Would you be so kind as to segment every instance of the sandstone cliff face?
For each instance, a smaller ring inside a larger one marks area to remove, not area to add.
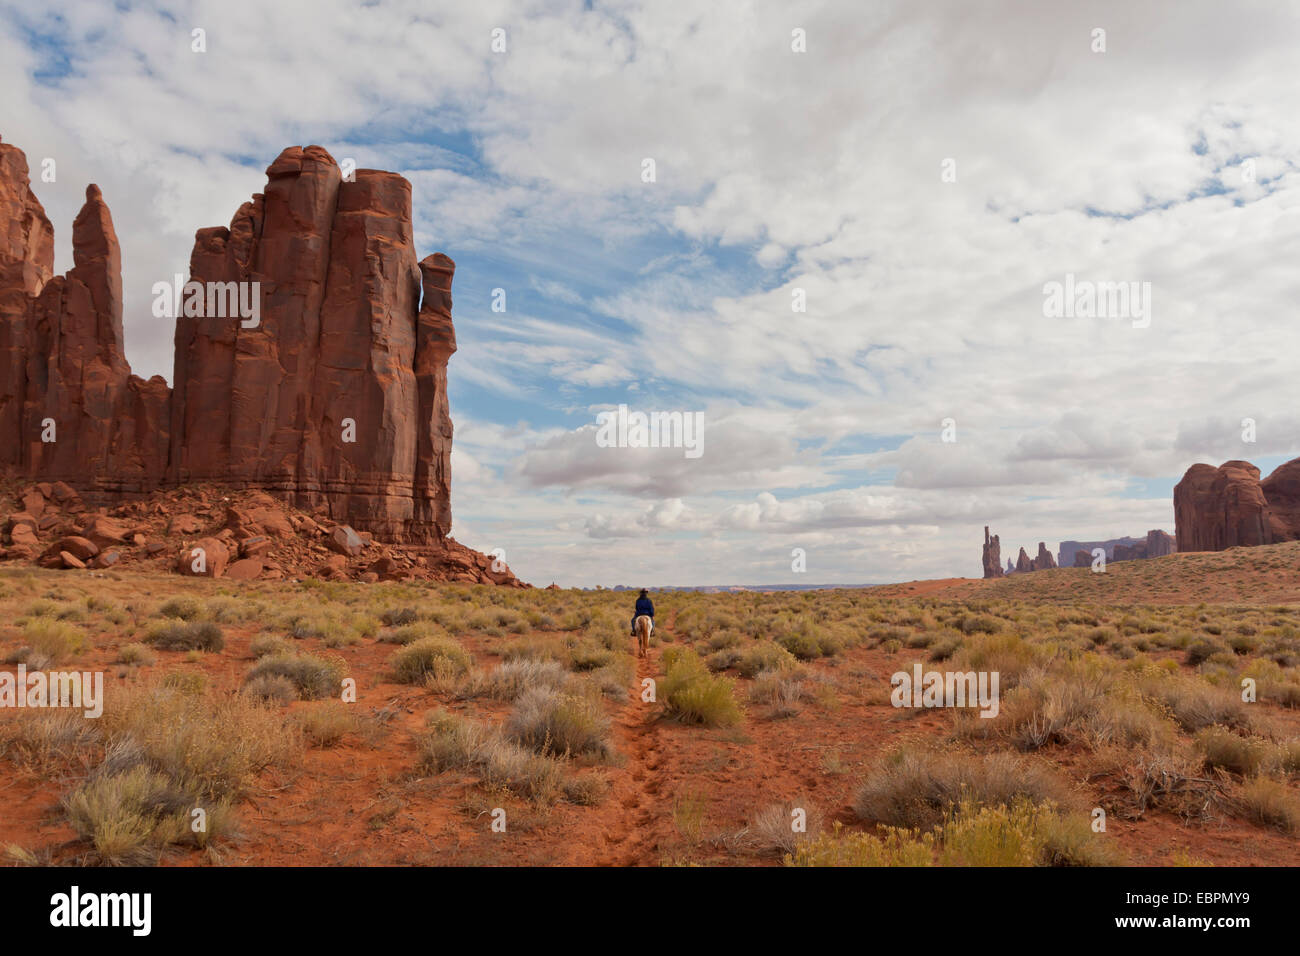
[[[1001,566],[1000,547],[999,537],[995,535],[990,537],[989,527],[985,526],[984,530],[983,563],[983,578],[995,578],[1005,576]]]
[[[178,318],[172,427],[175,437],[168,476],[172,482],[207,481],[274,491],[306,509],[324,505],[330,516],[394,542],[440,544],[450,532],[450,450],[452,430],[447,401],[446,366],[455,347],[450,290],[454,262],[440,254],[417,263],[412,232],[410,184],[403,178],[383,171],[357,170],[354,182],[344,182],[335,161],[320,147],[286,149],[268,169],[267,189],[240,208],[228,229],[200,229],[191,260],[192,279],[202,282],[258,282],[261,289],[261,320],[254,328],[232,318]]]
[[[121,266],[120,249],[109,211],[96,185],[87,186],[85,203],[73,224],[73,268],[64,276],[52,276],[53,231],[30,187],[26,162],[20,150],[0,143],[0,211],[8,218],[0,253],[0,426],[11,439],[0,452],[0,466],[11,474],[44,480],[74,482],[95,493],[143,492],[162,480],[168,446],[167,385],[160,376],[146,382],[131,374],[123,352]]]
[[[1248,462],[1236,460],[1227,462],[1217,468],[1204,464],[1192,465],[1173,491],[1178,551],[1216,551],[1238,546],[1254,546],[1300,539],[1300,458],[1279,466],[1269,478],[1261,482],[1259,469]]]
[[[123,349],[121,255],[108,207],[93,184],[73,228],[74,267],[65,276],[53,277],[53,229],[30,187],[28,167],[21,150],[0,144],[0,431],[17,439],[0,446],[0,473],[47,482],[67,481],[97,505],[121,495],[202,482],[272,493],[291,504],[397,544],[449,548],[451,422],[447,398],[447,363],[457,346],[450,312],[454,262],[441,253],[417,262],[413,238],[410,183],[394,173],[360,169],[348,183],[327,151],[315,146],[287,148],[267,169],[267,187],[238,209],[229,227],[199,229],[191,256],[191,282],[204,283],[259,284],[259,321],[211,311],[212,295],[203,295],[205,310],[175,318],[174,392],[160,376],[146,382],[131,374]],[[55,441],[40,440],[53,420]]]

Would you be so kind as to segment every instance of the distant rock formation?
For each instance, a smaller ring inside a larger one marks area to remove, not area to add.
[[[1061,543],[1060,562],[1047,548],[1045,542],[1039,541],[1036,556],[1031,558],[1022,546],[1014,562],[1009,559],[1005,571],[990,573],[990,559],[994,562],[991,567],[998,567],[1000,563],[999,538],[991,535],[985,526],[984,577],[998,577],[1013,574],[1053,569],[1059,567],[1092,567],[1094,548],[1104,548],[1108,560],[1130,560],[1167,555],[1176,552],[1175,538],[1162,530],[1149,531],[1145,539],[1127,537],[1108,541],[1088,542],[1066,541]],[[1291,477],[1300,491],[1300,472]]]
[[[989,527],[985,525],[984,532],[983,561],[983,578],[995,578],[1003,576],[1003,571],[1001,567],[1000,548],[1000,542],[999,537],[995,535],[990,538]]]
[[[1175,553],[1176,549],[1174,537],[1160,530],[1153,530],[1148,532],[1146,539],[1140,539],[1131,545],[1116,543],[1113,550],[1111,561],[1138,560],[1157,557]]]
[[[1132,546],[1142,539],[1125,536],[1120,538],[1094,541],[1087,541],[1065,540],[1060,543],[1058,554],[1058,560],[1061,566],[1069,566],[1073,563],[1075,554],[1081,550],[1089,552],[1089,566],[1091,562],[1091,552],[1097,548],[1104,548],[1108,561],[1113,560],[1114,548],[1118,545]]]
[[[1031,562],[1031,569],[1036,571],[1057,568],[1057,563],[1051,554],[1045,547],[1045,542],[1039,542],[1037,555]]]
[[[1226,462],[1217,468],[1206,464],[1197,464],[1190,467],[1174,490],[1176,534],[1180,551],[1218,551],[1233,547],[1263,545],[1300,539],[1300,458],[1282,464],[1267,478],[1261,481],[1259,469],[1246,461],[1235,460]]]
[[[1176,537],[1158,529],[1148,531],[1146,543],[1146,558],[1154,558],[1169,555],[1177,552]]]

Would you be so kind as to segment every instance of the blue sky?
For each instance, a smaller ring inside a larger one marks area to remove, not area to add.
[[[59,270],[70,266],[70,226],[88,181],[101,184],[124,247],[127,353],[137,373],[171,375],[171,331],[148,314],[148,289],[186,267],[195,228],[226,223],[285,145],[322,144],[338,159],[401,172],[412,181],[418,252],[452,255],[458,352],[450,364],[455,537],[483,551],[501,547],[518,574],[538,584],[712,584],[792,582],[791,550],[807,552],[807,580],[850,583],[978,574],[983,525],[992,525],[1007,549],[1173,529],[1171,488],[1192,462],[1248,458],[1267,471],[1297,454],[1296,332],[1300,81],[1292,68],[1297,20],[1273,4],[1151,3],[995,4],[806,2],[442,4],[335,0],[270,5],[234,2],[0,4],[1,135],[39,161],[57,158],[58,180],[33,184],[55,225]],[[702,412],[706,452],[692,461],[675,449],[600,449],[594,441],[596,413],[622,402],[638,410]],[[1144,329],[1123,318],[1045,318],[1043,287],[1069,272],[1086,281],[1151,283],[1153,321]],[[1257,421],[1257,441],[1241,440],[1245,417]],[[505,289],[507,311],[491,311],[495,288]],[[655,182],[641,180],[644,158],[656,160]],[[192,51],[193,29],[205,30],[206,52]],[[507,51],[492,52],[495,29],[505,30]]]

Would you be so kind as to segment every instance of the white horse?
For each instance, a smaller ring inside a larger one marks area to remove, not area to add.
[[[634,621],[634,629],[636,634],[638,646],[638,656],[645,658],[648,654],[649,638],[653,628],[653,619],[648,615],[638,615]]]

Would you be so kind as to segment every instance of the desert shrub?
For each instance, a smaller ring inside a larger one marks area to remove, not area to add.
[[[346,675],[346,669],[340,661],[320,658],[309,654],[288,653],[267,655],[257,662],[245,678],[246,683],[268,675],[278,675],[291,681],[301,699],[310,700],[336,696],[340,693],[343,679]]]
[[[1081,816],[1060,814],[1051,802],[1038,804],[1018,797],[1009,804],[991,806],[968,803],[949,815],[938,834],[940,864],[947,866],[1099,866],[1114,865],[1120,860],[1112,844],[1092,832],[1089,821]]]
[[[824,628],[809,623],[805,621],[798,630],[788,631],[776,637],[776,642],[800,660],[809,660],[825,656],[832,656],[843,650],[843,642]]]
[[[118,651],[116,662],[124,664],[146,666],[154,664],[157,658],[143,643],[132,643],[121,647]]]
[[[270,634],[261,634],[254,637],[250,642],[250,652],[256,657],[260,658],[272,654],[287,654],[292,653],[292,646],[284,639],[278,636]]]
[[[58,765],[85,756],[101,739],[98,722],[85,719],[81,712],[69,709],[24,709],[16,718],[0,721],[0,757],[6,758],[17,764],[45,772]]]
[[[592,641],[578,641],[571,646],[569,656],[570,666],[576,671],[587,671],[596,669],[610,664],[618,655],[613,651]]]
[[[256,616],[257,609],[248,602],[229,597],[219,597],[208,601],[200,614],[207,619],[221,623],[240,623],[248,620]],[[177,614],[170,616],[184,617],[184,615]]]
[[[559,662],[550,660],[517,659],[504,662],[484,678],[487,694],[497,699],[511,701],[527,690],[533,688],[563,689],[570,681],[570,674]]]
[[[1206,640],[1199,640],[1186,647],[1186,663],[1191,666],[1196,666],[1208,660],[1215,655],[1223,652],[1224,648],[1220,645],[1214,642]]]
[[[28,621],[23,625],[21,637],[27,648],[51,662],[59,663],[83,652],[88,647],[88,640],[84,631],[76,626],[65,622],[46,618],[37,618]]]
[[[433,628],[426,624],[405,624],[381,632],[377,638],[379,642],[401,645],[405,646],[426,638],[439,636]]]
[[[885,828],[883,837],[863,832],[844,832],[841,824],[837,821],[832,832],[796,846],[793,854],[787,855],[784,861],[787,866],[808,867],[921,867],[934,865],[934,838],[932,834],[920,834],[915,831],[895,828]]]
[[[666,673],[658,691],[668,714],[687,723],[697,723],[712,726],[729,726],[740,722],[742,715],[735,699],[733,682],[728,678],[711,674],[698,656],[691,649],[674,647],[665,651],[663,658]]]
[[[382,612],[380,618],[383,624],[391,627],[410,624],[418,620],[419,614],[416,608],[408,606],[389,608]]]
[[[1022,677],[1021,682],[1002,699],[999,714],[992,719],[962,714],[958,720],[958,731],[968,736],[1001,738],[1026,751],[1049,746],[1081,742],[1093,749],[1113,743],[1172,748],[1177,732],[1172,722],[1150,705],[1128,683],[1097,668],[1089,661],[1071,663],[1058,672],[1035,671]]]
[[[734,843],[752,852],[763,854],[793,854],[801,846],[816,840],[821,834],[824,824],[824,815],[820,808],[804,796],[791,801],[767,806],[752,817],[745,828],[734,839]],[[796,818],[802,821],[803,830],[795,830]]]
[[[1300,833],[1300,797],[1283,782],[1265,777],[1258,777],[1247,780],[1242,786],[1236,801],[1240,812],[1246,819],[1258,824],[1276,828],[1291,834]]]
[[[565,780],[562,787],[565,798],[570,802],[582,806],[593,806],[599,804],[609,792],[609,781],[604,777],[595,773],[570,776]]]
[[[347,733],[355,731],[358,726],[357,718],[349,705],[337,700],[329,700],[296,712],[293,719],[301,729],[306,740],[317,747],[331,747],[340,741]]]
[[[706,661],[708,668],[715,672],[726,670],[735,666],[741,658],[741,652],[735,648],[723,648],[709,655]]]
[[[252,698],[282,705],[286,705],[298,699],[299,693],[294,681],[280,674],[263,674],[247,680],[241,688],[242,693]]]
[[[1245,730],[1250,729],[1251,721],[1247,706],[1233,690],[1213,686],[1193,676],[1171,676],[1164,677],[1149,677],[1140,684],[1142,692],[1166,705],[1179,725],[1187,732],[1195,732],[1215,724],[1221,724],[1232,729]]]
[[[766,671],[758,674],[750,691],[750,702],[768,705],[773,717],[784,718],[795,716],[802,711],[801,703],[804,693],[805,686],[803,681],[778,671]]]
[[[1212,726],[1204,729],[1196,735],[1196,745],[1204,756],[1204,764],[1208,769],[1221,768],[1240,775],[1249,776],[1257,774],[1273,757],[1274,749],[1267,741],[1257,737],[1251,738],[1242,737],[1222,727]]]
[[[772,641],[763,641],[750,646],[741,653],[736,663],[737,670],[743,677],[755,677],[759,672],[791,669],[797,667],[797,661],[794,655],[784,647]]]
[[[1018,682],[1020,675],[1045,662],[1050,652],[1041,645],[1032,645],[1016,634],[1006,631],[990,634],[980,631],[973,633],[953,655],[952,662],[959,671],[999,672],[1001,688],[1010,688]]]
[[[994,617],[980,614],[964,614],[955,625],[965,635],[978,634],[994,634],[1002,630],[1003,622]]]
[[[706,640],[706,648],[711,651],[738,648],[744,643],[744,635],[736,630],[727,629],[716,632]]]
[[[608,756],[612,750],[609,740],[610,722],[598,700],[578,694],[565,693],[553,688],[533,687],[520,694],[505,724],[505,733],[507,737],[542,754]]]
[[[281,715],[239,694],[184,694],[155,681],[124,687],[100,720],[110,741],[128,741],[154,769],[167,774],[181,789],[209,799],[238,797],[257,774],[271,765],[283,765],[300,750],[299,738],[287,728]]]
[[[203,614],[204,608],[203,604],[195,598],[184,596],[170,598],[160,606],[157,612],[159,616],[179,619],[186,621],[195,621]]]
[[[155,647],[165,650],[191,650],[218,651],[224,648],[224,638],[221,627],[213,621],[174,621],[154,626],[148,630],[144,638],[145,642]]]
[[[187,695],[199,695],[204,693],[208,687],[207,676],[200,672],[188,671],[173,671],[163,675],[161,679],[162,685]]]
[[[472,665],[472,659],[466,650],[457,642],[449,638],[430,637],[421,639],[405,646],[392,656],[390,663],[396,679],[401,683],[420,684],[430,679],[441,679],[457,677],[468,673]]]
[[[868,776],[856,795],[853,806],[859,818],[893,826],[928,828],[940,823],[950,811],[966,802],[981,806],[1008,805],[1021,796],[1035,803],[1063,801],[1065,793],[1062,785],[1042,767],[1007,753],[983,755],[933,751],[899,751]]]
[[[210,802],[203,807],[206,817],[204,830],[195,834],[190,827],[190,811],[204,802],[177,785],[169,776],[140,764],[118,773],[95,773],[62,799],[62,805],[72,829],[92,846],[100,862],[112,865],[156,863],[165,846],[190,842],[203,847],[213,838],[224,834],[231,814],[228,801]]]
[[[536,660],[552,660],[567,664],[568,660],[567,646],[561,639],[553,637],[529,638],[516,640],[506,644],[502,650],[502,656],[505,661],[525,659]]]
[[[557,761],[536,753],[502,737],[500,733],[482,724],[442,712],[430,714],[427,731],[416,739],[421,772],[437,774],[453,769],[463,769],[475,772],[489,788],[498,788],[525,796],[538,803],[551,803],[560,794],[564,781],[563,769]]]

